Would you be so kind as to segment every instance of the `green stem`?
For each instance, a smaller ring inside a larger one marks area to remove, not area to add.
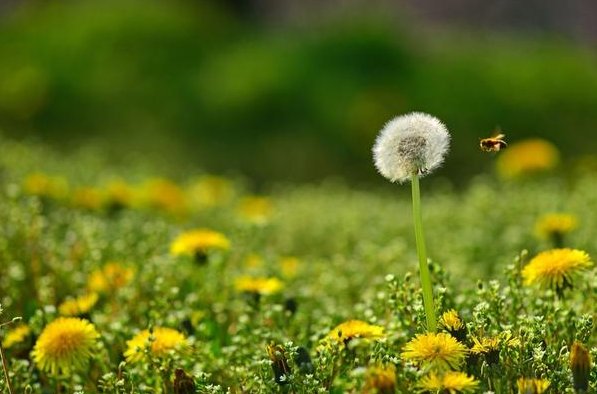
[[[13,394],[14,392],[10,379],[9,374],[8,366],[6,358],[0,336],[0,356],[2,360],[2,366],[4,371],[5,379],[8,391],[9,394]]]
[[[423,229],[420,194],[419,179],[418,174],[413,174],[411,179],[412,191],[412,198],[414,222],[416,243],[419,262],[420,277],[422,289],[425,312],[427,324],[427,332],[436,333],[436,321],[431,280],[427,259],[426,249]]]

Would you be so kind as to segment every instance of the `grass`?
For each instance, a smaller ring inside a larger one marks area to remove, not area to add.
[[[239,208],[253,192],[244,178],[226,177],[227,193],[210,207],[196,199],[210,187],[196,185],[202,174],[174,174],[182,195],[163,187],[158,195],[170,197],[165,204],[153,199],[145,180],[164,175],[152,161],[134,158],[123,167],[104,162],[101,152],[87,151],[83,154],[64,157],[41,145],[0,140],[0,288],[3,322],[20,315],[31,331],[20,343],[5,345],[15,323],[0,328],[15,392],[156,393],[183,392],[182,375],[192,380],[198,393],[285,392],[304,393],[323,392],[416,392],[429,371],[402,356],[405,345],[417,334],[425,332],[425,314],[417,277],[417,260],[411,202],[406,189],[360,190],[338,181],[299,185],[276,185],[265,191],[272,211],[244,212]],[[546,177],[506,183],[488,174],[472,180],[464,190],[456,190],[441,180],[423,183],[424,219],[438,317],[453,307],[466,326],[461,342],[471,350],[476,340],[498,338],[497,354],[469,353],[459,369],[479,382],[475,392],[516,393],[519,377],[549,379],[551,393],[574,392],[569,358],[573,342],[579,341],[597,357],[594,322],[597,282],[593,269],[574,277],[573,286],[561,292],[524,285],[520,271],[534,255],[552,247],[550,240],[536,238],[533,225],[547,212],[568,212],[578,217],[579,227],[565,238],[563,245],[596,254],[595,174],[570,171],[569,177]],[[90,278],[112,261],[132,270],[130,279],[113,291],[101,293],[92,308],[78,314],[92,322],[99,334],[91,356],[79,356],[86,365],[67,376],[54,376],[32,362],[31,351],[46,326],[58,317],[62,302],[90,291]],[[230,240],[230,249],[208,251],[205,263],[192,256],[171,256],[170,244],[182,231],[204,227],[220,232]],[[142,330],[169,327],[184,334],[186,345],[162,353],[147,350],[141,361],[127,361],[123,356],[129,340]],[[122,206],[109,203],[94,204],[91,198],[73,198],[80,187],[93,187],[103,197],[109,183],[117,177],[129,185],[135,197]],[[325,338],[338,324],[354,318],[383,328],[383,339],[349,338],[337,344]],[[23,180],[38,171],[67,178],[70,191],[52,197],[28,194]],[[237,289],[238,278],[247,276],[279,279],[284,285],[279,291],[245,292]],[[374,367],[394,365],[392,388],[384,391]],[[594,392],[597,372],[591,364],[589,392]]]

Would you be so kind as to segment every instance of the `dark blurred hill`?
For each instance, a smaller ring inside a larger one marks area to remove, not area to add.
[[[454,134],[453,152],[442,172],[454,179],[465,179],[491,165],[492,158],[477,151],[477,142],[499,124],[511,140],[537,135],[552,140],[570,157],[593,152],[597,144],[591,137],[597,128],[597,60],[593,51],[553,36],[493,35],[477,29],[459,30],[434,29],[413,22],[405,15],[363,9],[361,5],[294,23],[270,23],[254,17],[243,18],[248,11],[220,3],[147,1],[55,2],[27,3],[3,14],[0,24],[0,128],[11,137],[34,136],[70,150],[85,142],[104,145],[117,157],[128,151],[147,152],[215,172],[235,169],[259,181],[280,180],[303,181],[335,176],[377,181],[370,158],[370,148],[377,132],[391,116],[413,110],[427,111],[443,119]]]

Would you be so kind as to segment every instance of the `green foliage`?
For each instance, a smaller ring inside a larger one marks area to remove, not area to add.
[[[64,175],[72,185],[100,186],[116,174],[132,183],[149,176],[161,175],[156,166],[142,162],[119,168],[94,155],[64,157],[43,146],[0,141],[0,290],[4,320],[21,314],[33,333],[24,341],[6,350],[16,392],[25,390],[100,393],[175,392],[174,369],[181,369],[193,380],[198,393],[255,392],[272,393],[361,392],[367,379],[366,369],[379,363],[396,366],[396,392],[413,392],[424,373],[400,356],[405,343],[423,331],[425,316],[416,271],[417,261],[407,187],[396,186],[394,193],[355,190],[339,183],[273,187],[270,197],[275,209],[266,224],[251,225],[238,216],[236,205],[248,191],[242,182],[231,181],[235,191],[230,200],[174,218],[156,209],[132,207],[116,211],[99,211],[73,206],[68,201],[28,195],[22,180],[35,171]],[[518,342],[498,347],[498,362],[483,355],[468,356],[464,371],[480,381],[479,392],[514,393],[518,377],[536,377],[550,380],[550,393],[572,392],[569,351],[574,340],[586,344],[595,358],[595,308],[597,293],[595,271],[587,272],[562,294],[523,285],[520,270],[536,252],[551,248],[550,242],[536,239],[532,229],[536,218],[549,211],[567,211],[579,217],[580,227],[566,237],[566,245],[595,254],[595,175],[579,175],[568,183],[556,178],[502,184],[489,177],[478,178],[461,194],[440,183],[423,194],[423,211],[438,314],[454,308],[466,325],[465,345],[472,348],[474,339],[510,333]],[[88,369],[66,379],[52,378],[32,364],[29,353],[42,328],[57,316],[57,306],[67,298],[85,293],[90,274],[113,260],[135,268],[132,281],[114,293],[103,295],[87,315],[102,336]],[[178,329],[188,337],[188,349],[138,363],[122,361],[126,343],[137,331],[159,326]],[[207,227],[224,233],[231,241],[231,250],[210,254],[206,264],[169,254],[169,245],[179,232],[196,227]],[[385,327],[386,338],[379,341],[351,340],[344,345],[328,346],[322,341],[336,325],[353,318]],[[280,277],[285,283],[281,292],[258,297],[236,291],[235,280],[243,274]],[[288,372],[281,385],[275,382],[266,345],[280,345],[276,361]],[[285,274],[279,259],[295,255],[300,261],[295,275]],[[297,363],[300,345],[311,357],[311,366]],[[262,264],[247,264],[247,258],[254,253],[262,257]],[[3,338],[12,327],[1,327]],[[596,371],[591,371],[593,391]],[[297,310],[288,305],[291,298]]]

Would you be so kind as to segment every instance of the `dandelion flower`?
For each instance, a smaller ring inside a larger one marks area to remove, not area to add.
[[[519,346],[520,342],[518,338],[514,338],[510,332],[504,332],[499,335],[492,337],[484,337],[480,339],[473,336],[473,346],[470,350],[470,353],[476,355],[484,355],[489,364],[494,364],[499,362],[499,354],[502,347],[510,347]]]
[[[254,253],[250,253],[246,258],[244,263],[245,267],[250,268],[256,268],[262,266],[264,263],[264,259],[259,255]]]
[[[397,117],[386,124],[377,138],[373,150],[375,166],[382,175],[393,182],[403,182],[409,180],[413,174],[425,175],[440,166],[449,148],[450,136],[446,128],[442,122],[431,115],[416,112]]]
[[[213,250],[226,250],[230,248],[230,242],[226,236],[221,233],[207,229],[196,229],[181,234],[173,241],[170,247],[170,251],[172,255],[185,255],[195,257],[200,262],[204,262],[209,252]]]
[[[240,216],[249,222],[254,224],[261,225],[267,223],[273,211],[273,205],[270,199],[266,197],[256,196],[250,196],[244,198],[240,203],[239,210]]]
[[[411,179],[413,213],[417,251],[419,259],[419,267],[427,327],[428,332],[436,332],[437,322],[434,307],[433,292],[424,239],[419,181],[419,177],[429,173],[441,165],[449,148],[450,136],[446,128],[441,121],[430,115],[422,113],[411,113],[393,119],[385,125],[376,139],[373,149],[374,162],[376,167],[381,174],[393,182],[403,182]]]
[[[199,178],[191,187],[190,192],[191,197],[196,204],[200,207],[211,207],[227,203],[232,197],[234,193],[233,187],[230,181],[222,177],[210,175]]]
[[[545,392],[548,388],[550,386],[550,382],[546,380],[541,379],[519,378],[517,382],[518,392],[520,394],[541,394]]]
[[[432,372],[428,375],[422,378],[418,386],[420,392],[438,393],[445,394],[470,393],[474,392],[480,383],[473,378],[461,372],[449,371],[443,375],[439,375],[434,372]]]
[[[540,238],[547,239],[551,239],[557,247],[562,247],[564,236],[574,230],[577,226],[577,220],[575,216],[569,214],[551,213],[543,216],[535,223],[535,232]]]
[[[556,147],[550,142],[540,139],[530,139],[509,145],[511,146],[499,156],[496,163],[498,174],[502,177],[508,179],[522,177],[554,169],[559,164],[559,153]]]
[[[86,320],[77,318],[60,317],[48,324],[44,329],[38,339],[31,354],[32,359],[37,365],[40,370],[45,371],[54,376],[63,375],[69,375],[75,370],[84,368],[89,359],[93,356],[97,340],[100,335],[96,330],[94,325]]]
[[[59,313],[63,316],[78,316],[83,315],[89,312],[98,301],[98,293],[90,293],[85,295],[74,298],[70,298],[66,300],[58,306]]]
[[[66,179],[58,176],[51,176],[40,172],[36,172],[28,175],[23,182],[23,188],[26,194],[55,199],[62,199],[66,194],[68,187]]]
[[[19,324],[11,330],[7,332],[7,333],[3,341],[3,345],[6,349],[12,347],[17,344],[24,342],[31,334],[31,330],[29,326],[25,324]]]
[[[107,186],[104,193],[104,203],[110,210],[114,211],[119,209],[124,208],[130,207],[134,205],[135,198],[135,194],[133,189],[128,184],[123,181],[119,180],[112,180]]]
[[[451,335],[443,333],[430,333],[428,334],[419,334],[413,339],[407,343],[401,355],[404,359],[413,361],[425,368],[427,367],[439,370],[457,369],[465,359],[467,352],[467,348],[453,337]]]
[[[284,257],[280,259],[280,265],[282,273],[286,278],[291,278],[296,276],[300,263],[299,259],[295,257]]]
[[[144,186],[142,194],[145,202],[149,207],[160,210],[175,216],[183,216],[187,211],[187,202],[186,197],[182,189],[175,183],[167,179],[159,178],[149,180]]]
[[[365,385],[363,389],[363,394],[394,394],[396,385],[396,373],[394,365],[391,364],[385,367],[381,365],[374,366],[367,369]]]
[[[582,344],[575,342],[572,347],[570,362],[570,367],[573,373],[574,387],[577,393],[582,393],[587,391],[589,382],[591,367],[591,356],[589,352]]]
[[[134,272],[133,268],[126,267],[116,262],[109,262],[102,269],[92,272],[88,279],[87,287],[90,292],[105,293],[112,293],[125,286],[129,283],[133,276]]]
[[[282,385],[289,384],[288,377],[292,372],[288,364],[288,357],[284,348],[280,345],[276,345],[272,343],[272,344],[266,346],[266,350],[270,359],[272,367],[272,371],[274,375],[274,379],[277,384]]]
[[[526,285],[530,285],[538,283],[545,287],[553,288],[558,291],[571,286],[575,275],[579,272],[592,266],[592,262],[588,254],[584,251],[573,249],[553,249],[537,254],[522,271],[522,275]]]
[[[279,292],[284,286],[283,282],[277,278],[273,277],[260,277],[242,276],[237,278],[235,282],[235,286],[236,290],[249,293],[253,293],[263,295],[270,295]]]
[[[98,189],[90,187],[80,187],[72,191],[70,198],[71,204],[75,207],[96,211],[101,209],[103,205],[103,195]]]
[[[337,326],[327,335],[327,339],[345,344],[354,338],[358,338],[367,340],[372,339],[380,339],[385,337],[384,331],[384,327],[370,324],[366,322],[358,320],[349,320]]]
[[[454,309],[452,309],[441,315],[439,322],[440,326],[444,328],[450,335],[454,336],[458,340],[463,342],[466,338],[466,327]]]
[[[158,357],[164,357],[168,352],[179,349],[187,345],[186,339],[184,335],[175,329],[158,327],[150,331],[145,329],[126,342],[127,346],[124,356],[128,362],[137,362],[143,359],[145,355],[145,350],[148,349],[151,356]]]

